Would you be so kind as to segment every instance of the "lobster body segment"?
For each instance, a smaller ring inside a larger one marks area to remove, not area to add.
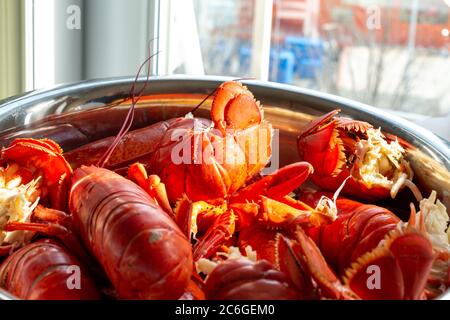
[[[299,293],[293,288],[285,275],[271,266],[267,261],[263,260],[255,262],[248,260],[244,258],[228,260],[218,265],[209,276],[205,285],[205,291],[207,299],[220,300],[295,300],[300,297]]]
[[[37,300],[85,300],[100,299],[100,295],[94,283],[81,266],[77,259],[73,256],[63,247],[56,242],[48,239],[34,242],[16,251],[5,260],[0,267],[0,276],[2,287],[14,295],[22,299]],[[72,281],[71,276],[80,278]]]
[[[117,291],[119,297],[126,299],[175,299],[181,296],[189,282],[192,268],[192,254],[190,244],[170,216],[154,203],[144,190],[132,182],[109,170],[95,167],[81,167],[74,172],[74,179],[69,203],[76,227],[80,232],[85,243],[100,263]]]

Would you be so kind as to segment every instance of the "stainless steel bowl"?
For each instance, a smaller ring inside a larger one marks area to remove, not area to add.
[[[266,118],[279,130],[280,140],[280,165],[298,160],[296,149],[296,137],[303,126],[316,116],[337,108],[341,109],[343,115],[369,122],[387,132],[397,135],[414,146],[414,150],[408,151],[408,156],[416,174],[415,179],[424,192],[437,191],[441,200],[450,210],[450,144],[424,128],[376,108],[344,98],[311,90],[281,84],[257,81],[243,81],[263,104]],[[16,137],[48,137],[54,139],[67,151],[78,146],[103,137],[115,134],[120,127],[127,111],[127,103],[115,104],[128,96],[134,78],[111,78],[59,86],[48,90],[36,91],[0,101],[0,145],[7,145]],[[146,98],[139,103],[133,128],[139,128],[161,120],[186,114],[220,83],[231,79],[222,77],[200,77],[172,76],[151,79],[144,92]],[[209,99],[195,115],[208,117],[210,102]],[[396,203],[398,207],[408,208],[408,203],[405,199],[403,203]],[[450,300],[450,291],[440,298]],[[140,79],[138,86],[143,86],[145,79]],[[0,292],[0,298],[9,298]],[[112,102],[115,106],[106,108]]]

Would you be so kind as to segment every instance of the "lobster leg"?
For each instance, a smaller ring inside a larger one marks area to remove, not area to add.
[[[180,228],[189,240],[193,236],[195,239],[198,232],[206,231],[210,226],[216,222],[217,218],[228,210],[226,203],[221,203],[217,205],[211,204],[204,201],[200,201],[192,202],[185,196],[178,201],[174,211],[175,211],[175,220]]]
[[[206,233],[201,239],[194,247],[193,252],[193,256],[195,262],[202,258],[206,258],[207,259],[211,257],[219,250],[221,245],[225,243],[233,236],[235,229],[235,224],[236,216],[234,215],[233,210],[229,210],[223,214],[219,215],[216,219],[215,223],[210,227]]]
[[[68,229],[72,229],[72,220],[71,216],[62,211],[57,210],[48,208],[38,204],[34,210],[31,218],[33,222],[40,222],[53,223],[59,225]]]
[[[5,227],[5,231],[26,231],[37,232],[47,236],[55,238],[59,240],[77,256],[84,264],[89,266],[94,270],[96,274],[102,277],[104,276],[96,262],[86,253],[86,249],[81,242],[77,235],[74,231],[74,227],[72,223],[72,218],[64,212],[57,210],[46,208],[38,204],[33,213],[31,219],[32,222],[8,222]]]
[[[128,173],[128,178],[136,183],[147,192],[160,207],[170,215],[173,215],[173,212],[169,202],[165,186],[157,175],[152,175],[148,176],[147,172],[144,166],[140,163],[135,163],[130,166]]]
[[[310,297],[313,293],[314,289],[314,285],[311,281],[312,278],[317,285],[320,297],[335,299],[358,299],[358,296],[349,288],[341,283],[339,279],[326,262],[319,249],[311,238],[309,238],[301,228],[298,228],[295,234],[295,240],[291,240],[280,234],[277,236],[276,247],[276,256],[278,269],[287,274],[293,283],[302,291],[305,296]]]

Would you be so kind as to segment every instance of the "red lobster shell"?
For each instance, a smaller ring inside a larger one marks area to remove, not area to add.
[[[81,266],[79,261],[63,247],[55,241],[46,239],[34,242],[16,251],[5,260],[0,267],[0,276],[1,286],[12,294],[22,299],[37,300],[82,300],[99,299],[100,295],[93,281]],[[70,277],[73,273],[72,267],[80,268],[79,288],[69,286]]]
[[[128,299],[176,299],[182,295],[189,282],[192,269],[192,253],[190,244],[170,216],[159,207],[149,196],[146,192],[134,183],[109,170],[95,167],[82,167],[74,171],[74,178],[69,203],[75,225],[80,232],[86,245],[97,259],[117,291],[119,298]]]
[[[310,177],[316,185],[325,190],[336,191],[344,182],[349,177],[341,193],[366,200],[380,200],[390,196],[394,198],[399,190],[404,186],[408,186],[413,191],[416,198],[421,199],[420,192],[411,181],[413,173],[405,156],[405,150],[398,141],[397,137],[390,135],[388,137],[372,127],[369,123],[336,116],[339,110],[335,110],[313,121],[305,128],[298,138],[298,150],[301,158],[314,166],[314,174]]]

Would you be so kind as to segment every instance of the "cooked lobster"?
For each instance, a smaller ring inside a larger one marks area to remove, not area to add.
[[[325,190],[333,191],[339,188],[348,177],[350,177],[342,191],[343,194],[366,200],[378,200],[390,197],[395,198],[400,189],[406,186],[410,188],[417,199],[421,199],[420,190],[412,183],[413,173],[406,158],[406,151],[397,137],[390,135],[385,135],[378,129],[373,128],[370,123],[337,116],[340,110],[334,110],[318,118],[305,127],[298,138],[298,151],[301,158],[314,166],[314,173],[310,178],[316,185]]]
[[[74,172],[69,201],[71,216],[57,210],[45,208],[39,205],[34,209],[29,222],[22,221],[8,222],[5,227],[6,232],[39,232],[45,235],[58,238],[88,265],[90,260],[84,251],[85,246],[100,263],[117,292],[117,297],[125,299],[150,299],[177,298],[181,296],[189,283],[192,266],[192,254],[190,244],[169,215],[159,206],[157,199],[164,198],[156,195],[164,193],[164,189],[158,188],[154,199],[135,183],[109,170],[92,166],[79,168]],[[85,245],[80,244],[79,237],[81,237]]]
[[[333,218],[325,211],[315,210],[304,204],[295,200],[288,195],[305,181],[312,170],[311,165],[305,162],[297,162],[284,167],[269,175],[263,177],[234,193],[227,199],[212,201],[199,201],[193,202],[185,197],[177,203],[175,210],[176,221],[188,238],[192,235],[198,240],[193,247],[195,261],[204,258],[210,258],[228,241],[238,234],[239,247],[244,248],[248,245],[255,249],[259,257],[263,257],[274,263],[274,255],[269,243],[274,240],[277,231],[295,220],[298,225],[310,226],[330,222]],[[262,248],[268,248],[267,252]]]
[[[5,289],[24,299],[82,298],[91,299],[100,297],[88,274],[82,273],[82,291],[69,291],[63,276],[68,266],[83,264],[91,271],[98,267],[91,259],[96,260],[113,287],[116,299],[421,299],[435,297],[448,288],[450,280],[450,250],[447,212],[434,193],[421,201],[419,214],[412,206],[409,222],[403,222],[393,212],[381,207],[338,197],[339,192],[364,200],[378,200],[394,196],[405,186],[410,188],[419,201],[422,195],[412,181],[413,173],[406,158],[407,145],[395,137],[374,129],[369,123],[338,117],[336,110],[317,119],[305,128],[298,140],[299,153],[305,161],[290,164],[267,176],[259,175],[271,157],[272,127],[264,118],[262,108],[247,88],[239,82],[225,82],[215,90],[211,108],[211,121],[189,114],[183,118],[169,119],[132,132],[135,105],[145,90],[131,94],[132,105],[117,136],[95,141],[64,154],[58,145],[50,140],[18,139],[2,151],[0,161],[0,202],[1,254],[11,254],[0,267],[0,278]],[[337,191],[334,195],[318,191],[310,193],[300,188],[309,177],[323,190]],[[59,240],[40,240],[29,244],[36,232]]]
[[[247,88],[236,82],[226,82],[217,89],[212,103],[211,112],[212,122],[206,119],[189,116],[182,118],[171,119],[125,134],[123,139],[118,143],[105,164],[106,168],[117,169],[135,162],[141,162],[151,173],[159,176],[164,184],[171,186],[167,190],[169,200],[173,204],[185,194],[192,200],[206,200],[226,197],[239,189],[247,181],[262,170],[269,160],[271,153],[272,127],[263,117],[263,112],[259,104]],[[102,156],[115,138],[109,137],[86,145],[66,153],[65,157],[74,168],[84,165],[96,164],[102,161]]]
[[[344,280],[347,285],[363,299],[424,299],[427,293],[426,287],[433,263],[435,263],[436,251],[432,244],[429,233],[424,221],[430,218],[423,209],[417,214],[412,206],[410,220],[406,223],[402,222],[395,214],[388,210],[379,206],[362,204],[358,202],[342,198],[336,200],[336,205],[338,216],[333,223],[307,229],[307,233],[315,242],[327,261]],[[371,290],[367,284],[371,274],[376,268],[380,275],[379,289]],[[312,205],[321,195],[305,193],[301,198]],[[431,200],[425,199],[421,203],[422,207]]]

